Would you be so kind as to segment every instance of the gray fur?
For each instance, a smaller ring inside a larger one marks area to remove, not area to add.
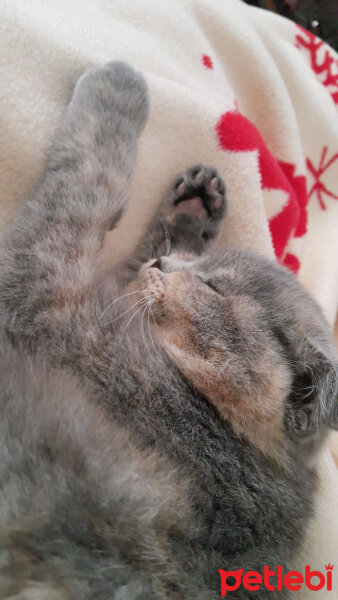
[[[149,233],[132,258],[108,274],[98,267],[104,232],[116,225],[125,206],[137,143],[148,113],[146,86],[142,76],[120,62],[89,71],[79,81],[48,155],[45,175],[8,230],[0,253],[0,387],[1,419],[0,446],[0,598],[110,600],[211,599],[219,597],[220,583],[218,569],[261,569],[263,565],[290,564],[301,542],[312,510],[312,497],[316,478],[304,457],[315,452],[336,417],[337,383],[334,357],[326,324],[319,309],[289,273],[258,256],[233,250],[211,251],[199,256],[216,233],[225,210],[225,202],[202,223],[198,216],[175,214],[177,180],[166,197]],[[262,318],[258,335],[266,335],[293,377],[285,409],[285,435],[289,445],[286,469],[235,434],[230,422],[224,422],[211,404],[189,382],[145,324],[146,305],[125,328],[132,314],[129,295],[106,308],[124,293],[142,261],[162,252],[168,235],[171,247],[191,253],[162,259],[163,278],[175,268],[214,285],[213,312],[195,320],[197,345],[216,337],[230,364],[248,366],[251,323],[238,324],[236,314],[228,315],[223,328],[216,307],[227,297],[250,296],[260,307]],[[199,167],[204,172],[197,191],[194,171],[186,172],[186,199],[197,193],[209,208],[216,198],[211,183],[216,171]],[[237,599],[250,598],[250,591],[236,591]],[[217,192],[222,198],[225,193],[219,178]],[[270,593],[263,590],[255,597],[268,598]]]

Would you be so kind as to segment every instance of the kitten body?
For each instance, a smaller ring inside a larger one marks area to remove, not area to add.
[[[311,512],[316,476],[308,461],[324,441],[328,427],[336,423],[337,382],[334,355],[326,324],[319,309],[289,273],[258,256],[233,250],[206,251],[225,213],[224,185],[214,169],[200,166],[189,170],[173,184],[133,258],[107,272],[99,262],[105,232],[115,226],[123,211],[138,138],[146,120],[148,107],[146,87],[142,76],[120,62],[87,72],[79,81],[49,153],[45,175],[7,233],[1,249],[0,300],[1,339],[0,350],[1,455],[0,466],[0,598],[111,599],[218,598],[220,587],[218,568],[262,571],[263,566],[289,565],[302,540]],[[159,258],[169,239],[174,253],[146,264],[153,250]],[[235,598],[250,598],[250,591],[238,590]],[[257,598],[269,598],[269,592],[262,589]],[[287,589],[279,597],[289,598]]]

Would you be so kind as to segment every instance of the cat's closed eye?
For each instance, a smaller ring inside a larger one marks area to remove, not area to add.
[[[217,288],[211,281],[208,280],[204,281],[206,280],[202,281],[210,288],[217,293],[221,294]]]
[[[217,293],[220,293],[216,286],[215,285],[211,280],[208,280],[198,276],[198,279],[204,284],[210,288]]]

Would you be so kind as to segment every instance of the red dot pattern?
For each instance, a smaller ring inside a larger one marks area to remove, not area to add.
[[[205,67],[209,69],[213,69],[213,63],[210,57],[211,56],[205,55],[202,56],[202,61]]]

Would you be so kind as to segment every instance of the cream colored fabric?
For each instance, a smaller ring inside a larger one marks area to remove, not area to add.
[[[151,101],[151,115],[141,140],[129,208],[118,230],[106,245],[107,260],[115,260],[133,246],[169,183],[179,171],[196,162],[216,165],[227,182],[230,210],[218,243],[251,248],[272,257],[280,231],[271,236],[271,221],[286,210],[290,197],[278,182],[279,170],[272,185],[266,168],[286,164],[293,167],[293,178],[305,178],[309,194],[324,154],[326,168],[318,175],[317,184],[323,183],[329,194],[318,188],[313,190],[304,215],[306,232],[296,235],[280,253],[280,259],[299,265],[299,278],[321,304],[332,326],[336,317],[338,297],[338,201],[333,197],[338,195],[338,124],[333,83],[328,83],[328,76],[334,72],[336,58],[333,52],[311,40],[296,25],[273,14],[249,7],[238,0],[40,0],[0,0],[0,226],[2,230],[41,173],[46,148],[76,79],[90,65],[121,58],[143,71],[148,81]],[[335,563],[338,571],[338,478],[332,454],[326,448],[320,469],[322,482],[317,514],[304,547],[304,559],[314,569],[324,570],[325,562]],[[271,155],[262,166],[262,148],[243,144],[247,123],[235,115],[246,117],[258,128]],[[223,144],[217,125],[227,112],[231,114],[232,131],[226,118],[223,133],[232,139]],[[338,597],[338,582],[336,577],[336,592],[320,592],[320,599]],[[311,597],[303,590],[296,596],[301,600]],[[236,118],[242,138],[236,139]]]

